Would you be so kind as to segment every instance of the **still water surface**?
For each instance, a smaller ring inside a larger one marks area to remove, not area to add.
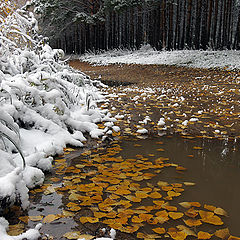
[[[240,236],[239,220],[240,210],[240,161],[239,142],[233,140],[229,141],[194,139],[185,139],[175,136],[171,137],[165,137],[137,140],[121,140],[119,143],[122,149],[120,155],[124,158],[133,158],[140,154],[146,157],[154,153],[155,157],[169,157],[171,163],[176,163],[188,169],[183,174],[173,170],[163,171],[156,177],[148,181],[154,184],[158,181],[179,182],[187,181],[196,183],[196,186],[186,187],[184,192],[177,200],[178,202],[187,201],[196,201],[201,203],[202,205],[207,204],[223,208],[228,212],[229,218],[223,220],[229,228],[231,235]],[[41,194],[37,197],[35,196],[28,214],[29,216],[36,215],[60,214],[68,199],[64,199],[65,195],[60,195],[56,193],[46,196]],[[60,239],[63,234],[72,230],[78,225],[72,218],[68,219],[60,219],[50,224],[43,224],[42,232],[54,236],[54,239]],[[76,158],[71,162],[75,164],[81,163],[81,158]],[[193,149],[200,146],[202,150]],[[165,151],[158,152],[159,147]],[[35,226],[30,221],[29,226]],[[61,182],[54,186],[61,185]],[[77,156],[76,151],[73,155]],[[161,145],[157,144],[161,141]]]

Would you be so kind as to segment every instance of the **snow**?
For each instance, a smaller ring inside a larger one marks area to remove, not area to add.
[[[12,11],[2,22],[0,18],[0,114],[0,199],[5,200],[0,202],[0,210],[12,205],[19,199],[24,210],[29,206],[28,193],[29,189],[42,185],[44,181],[44,172],[52,170],[53,155],[62,154],[67,144],[77,147],[83,147],[87,134],[93,138],[98,138],[121,129],[113,125],[116,120],[107,109],[102,109],[98,106],[107,101],[98,86],[103,86],[100,82],[92,81],[84,74],[71,68],[59,59],[65,54],[62,50],[53,49],[47,44],[42,45],[43,39],[37,32],[37,21],[32,14],[21,10]],[[20,240],[24,239],[33,240],[38,239],[40,225],[18,236],[12,237],[7,235],[8,222],[4,218],[0,218],[0,232],[1,240]],[[99,129],[97,123],[105,122],[105,129]],[[11,38],[12,29],[17,37]],[[11,4],[7,0],[5,4]]]
[[[236,69],[240,69],[240,64],[239,60],[240,56],[240,50],[227,50],[219,51],[205,50],[207,51],[199,50],[185,50],[163,51],[156,51],[148,45],[144,46],[138,50],[133,51],[127,50],[112,50],[104,52],[99,52],[98,54],[88,53],[79,57],[80,61],[85,61],[90,63],[98,65],[119,64],[160,64],[182,66],[190,67],[195,68],[219,68]]]

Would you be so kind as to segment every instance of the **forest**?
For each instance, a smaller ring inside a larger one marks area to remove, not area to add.
[[[127,0],[71,0],[67,1],[61,0],[35,0],[36,12],[40,17],[41,28],[44,35],[49,37],[50,43],[52,47],[62,49],[69,54],[81,54],[87,51],[94,51],[118,48],[137,49],[144,44],[149,44],[157,50],[204,49],[220,50],[227,49],[240,49],[240,0]]]

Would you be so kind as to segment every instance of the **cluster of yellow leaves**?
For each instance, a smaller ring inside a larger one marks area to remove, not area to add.
[[[169,163],[169,159],[162,157],[154,159],[156,155],[148,156],[153,159],[139,155],[134,158],[124,159],[116,154],[121,152],[121,147],[114,142],[113,147],[107,149],[107,153],[100,150],[87,151],[82,154],[81,162],[74,167],[67,167],[66,160],[62,159],[56,160],[55,165],[56,170],[60,173],[65,173],[64,178],[64,186],[60,187],[55,187],[49,184],[42,187],[40,191],[47,195],[57,192],[68,196],[69,201],[61,214],[51,214],[47,216],[36,216],[20,217],[20,220],[27,223],[29,221],[41,221],[46,224],[50,223],[60,218],[72,218],[83,209],[87,209],[91,210],[91,214],[85,216],[81,214],[78,219],[82,224],[93,224],[101,222],[119,231],[129,233],[133,233],[137,232],[137,238],[150,239],[155,239],[163,237],[179,240],[185,239],[190,236],[200,239],[210,239],[213,235],[223,240],[231,236],[227,228],[218,230],[210,233],[199,231],[198,227],[204,224],[210,224],[214,226],[219,226],[223,225],[222,217],[227,215],[225,210],[209,205],[202,206],[199,202],[180,202],[178,207],[169,203],[174,199],[177,199],[184,191],[184,186],[192,186],[195,184],[190,182],[174,183],[159,180],[154,172],[157,170],[171,167],[181,172],[186,169],[176,164]],[[83,236],[81,232],[70,232],[63,235],[68,239],[76,239]],[[146,225],[152,226],[152,234],[141,233],[140,228]],[[145,180],[153,179],[157,179],[156,184],[149,183]],[[60,178],[52,178],[52,182],[58,182]],[[88,234],[85,239],[91,239],[94,237]],[[169,224],[176,227],[166,228]]]

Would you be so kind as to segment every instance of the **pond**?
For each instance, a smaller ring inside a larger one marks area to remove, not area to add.
[[[25,221],[25,227],[32,227],[36,224],[36,220],[40,220],[44,223],[41,231],[57,240],[64,239],[67,235],[70,240],[72,236],[63,234],[76,231],[78,235],[85,234],[102,236],[100,232],[101,228],[108,226],[118,230],[116,239],[132,239],[141,238],[140,234],[162,234],[159,229],[165,228],[164,236],[171,236],[172,229],[184,224],[196,233],[203,231],[213,234],[217,230],[228,227],[231,235],[240,236],[239,224],[240,202],[240,193],[239,189],[240,177],[240,163],[239,142],[235,140],[224,140],[202,139],[189,137],[185,138],[177,136],[164,136],[164,137],[141,139],[133,139],[125,137],[106,146],[90,150],[75,152],[57,158],[54,165],[54,175],[48,176],[45,184],[42,188],[33,190],[31,194],[31,206],[26,215],[30,216]],[[220,214],[215,214],[216,218],[212,224],[201,215],[217,208],[224,209]],[[185,221],[192,218],[201,220],[199,225],[189,225]],[[193,203],[190,209],[182,207],[181,202]],[[226,210],[228,217],[223,216]],[[167,213],[164,220],[162,216]],[[19,220],[24,221],[23,217]]]

